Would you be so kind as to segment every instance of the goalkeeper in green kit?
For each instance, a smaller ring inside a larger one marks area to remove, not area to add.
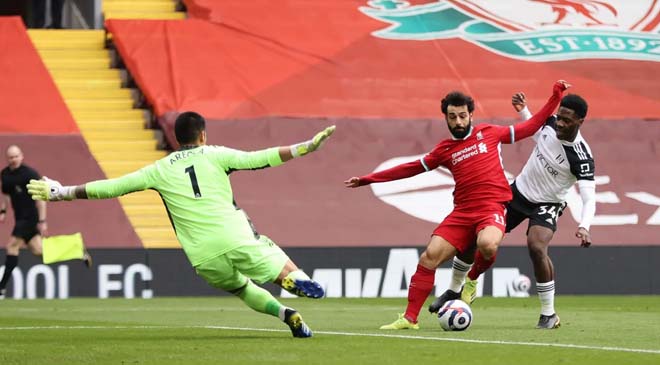
[[[254,231],[245,213],[234,205],[233,195],[228,175],[235,170],[250,170],[277,166],[296,157],[303,156],[318,149],[334,131],[334,126],[327,128],[308,141],[285,147],[275,147],[253,152],[246,152],[219,146],[208,146],[204,118],[195,112],[186,112],[179,115],[175,123],[176,138],[181,146],[179,150],[139,170],[115,179],[93,181],[79,186],[63,186],[55,180],[31,180],[27,187],[32,199],[52,201],[80,199],[104,199],[117,197],[133,192],[154,188],[161,195],[170,217],[178,239],[197,274],[214,287],[225,290],[237,296],[255,311],[278,317],[289,326],[294,337],[311,337],[312,333],[298,312],[283,305],[266,290],[253,283],[273,282],[297,296],[319,298],[324,296],[323,288],[295,265],[283,251],[270,239]]]

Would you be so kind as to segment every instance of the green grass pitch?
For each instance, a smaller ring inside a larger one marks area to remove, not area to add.
[[[294,339],[284,324],[272,317],[253,312],[236,299],[231,297],[131,299],[0,300],[0,364],[359,364],[582,364],[660,364],[660,296],[558,296],[556,304],[563,326],[557,330],[535,330],[539,307],[538,298],[479,298],[473,305],[474,322],[466,332],[442,332],[435,318],[423,308],[419,331],[379,331],[378,327],[395,319],[405,306],[405,299],[286,299],[284,303],[299,310],[315,333],[312,339]]]

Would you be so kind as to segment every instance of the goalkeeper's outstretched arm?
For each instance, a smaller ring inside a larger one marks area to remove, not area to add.
[[[223,147],[217,149],[217,164],[223,167],[227,172],[235,170],[252,170],[278,166],[294,158],[304,156],[320,149],[327,140],[335,131],[335,126],[330,126],[315,135],[312,139],[299,143],[288,146],[274,147],[256,151],[249,152]]]
[[[31,180],[27,186],[28,192],[34,200],[43,201],[55,201],[79,199],[105,199],[118,197],[133,192],[145,190],[151,187],[148,176],[148,169],[152,167],[151,165],[142,169],[126,175],[117,178],[93,181],[81,185],[69,186],[64,186],[57,181],[44,177],[43,180]]]

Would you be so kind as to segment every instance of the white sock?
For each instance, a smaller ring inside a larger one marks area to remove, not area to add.
[[[300,270],[294,270],[296,271],[292,271],[286,276],[294,280],[304,280],[308,281],[311,280],[307,274],[304,271]]]
[[[555,285],[554,280],[546,283],[536,283],[538,295],[541,303],[541,314],[547,316],[555,314],[554,302],[555,290]]]
[[[457,257],[453,258],[452,272],[449,289],[455,292],[460,292],[461,288],[468,273],[472,266],[472,264],[468,264],[464,262]]]
[[[282,305],[279,310],[278,318],[279,317],[283,322],[285,319],[285,311],[290,308],[283,305]]]

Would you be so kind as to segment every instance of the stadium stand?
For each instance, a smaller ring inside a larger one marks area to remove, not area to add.
[[[105,178],[104,174],[92,155],[81,133],[85,126],[79,128],[57,88],[62,87],[64,95],[80,95],[86,92],[79,91],[81,80],[71,79],[68,84],[56,85],[50,75],[47,67],[64,70],[58,66],[67,63],[54,56],[45,66],[30,40],[21,19],[17,17],[0,17],[1,48],[13,51],[0,53],[0,77],[6,87],[2,88],[0,99],[0,144],[3,149],[12,144],[17,144],[23,149],[26,164],[30,165],[46,176],[56,176],[63,181],[74,183],[81,181]],[[68,234],[80,231],[91,248],[108,247],[141,247],[140,241],[117,201],[91,201],[81,205],[61,205],[49,207],[50,234]],[[97,63],[95,56],[86,58],[69,48],[66,52],[53,51],[50,55],[66,54],[73,59],[80,56],[76,67],[85,69],[87,65]],[[82,38],[65,38],[61,43],[82,45],[91,43],[87,32]],[[0,235],[8,237],[12,228],[12,224],[2,224],[0,228]],[[42,45],[56,42],[50,38],[42,38]]]
[[[432,118],[438,115],[438,102],[448,89],[465,89],[476,97],[479,119],[511,118],[510,106],[501,101],[517,90],[525,90],[533,105],[539,105],[545,98],[544,87],[559,75],[571,80],[592,103],[593,117],[613,119],[657,117],[660,93],[653,80],[643,76],[657,72],[657,62],[597,59],[562,62],[531,62],[503,57],[461,39],[432,40],[427,42],[384,39],[371,35],[388,26],[356,10],[363,3],[350,1],[311,3],[303,1],[217,1],[187,0],[186,4],[192,20],[176,22],[138,22],[114,20],[106,22],[128,67],[159,116],[169,111],[195,109],[212,118],[243,118],[267,116],[346,116],[368,118]],[[632,112],[626,106],[632,103],[637,106]]]
[[[601,223],[593,238],[607,245],[633,239],[636,244],[653,243],[652,225],[645,223],[656,207],[629,197],[637,191],[655,192],[656,188],[646,182],[659,172],[643,168],[657,161],[658,123],[645,120],[660,120],[660,90],[655,79],[644,76],[660,72],[659,62],[622,59],[574,59],[564,62],[533,62],[504,57],[461,39],[410,41],[378,38],[373,35],[389,25],[356,10],[363,2],[243,1],[186,0],[190,19],[183,21],[155,21],[107,20],[106,26],[129,72],[151,105],[172,146],[176,146],[171,133],[173,118],[181,111],[194,110],[208,117],[210,142],[248,149],[292,142],[327,124],[338,124],[338,132],[324,154],[299,162],[300,172],[267,171],[236,175],[236,198],[263,231],[274,233],[281,244],[301,246],[313,244],[304,238],[320,234],[331,245],[415,245],[427,239],[423,236],[441,216],[424,220],[408,215],[411,209],[401,205],[396,196],[368,190],[353,193],[342,192],[341,179],[356,174],[369,172],[390,158],[419,155],[445,136],[438,102],[451,89],[467,90],[477,100],[475,120],[509,121],[515,119],[509,100],[511,94],[523,89],[533,110],[543,105],[553,81],[563,77],[577,86],[572,90],[584,96],[591,106],[584,132],[598,159]],[[531,151],[529,142],[502,150],[507,171],[518,172]],[[280,207],[272,195],[310,197],[323,204],[313,207],[303,198],[290,198],[284,203],[292,215],[274,217],[271,212]],[[447,177],[438,176],[422,184],[423,190],[443,195]],[[571,230],[559,231],[555,244],[574,245]],[[641,161],[621,166],[621,156],[613,151],[625,151]],[[509,244],[524,244],[523,232],[515,232],[507,238]],[[642,136],[631,137],[620,128],[649,131]],[[264,180],[278,192],[262,189]],[[403,227],[395,232],[380,227]],[[414,186],[397,188],[416,191]],[[574,215],[579,205],[568,210]],[[380,197],[375,203],[372,194]]]
[[[104,17],[106,19],[185,19],[186,15],[184,12],[177,11],[177,2],[172,0],[134,0],[130,1],[124,0],[104,0],[102,4]]]
[[[29,30],[30,36],[54,80],[93,154],[107,177],[116,177],[137,169],[165,155],[163,151],[157,151],[153,131],[145,128],[148,124],[149,114],[134,107],[137,92],[121,87],[128,82],[125,73],[117,69],[111,69],[111,53],[105,48],[106,42],[105,33],[101,30]],[[179,247],[158,193],[149,191],[124,197],[119,200],[130,221],[145,247]],[[186,15],[176,10],[176,2],[170,0],[122,1],[103,1],[104,18],[181,19]]]
[[[90,149],[103,170],[108,177],[116,177],[137,169],[166,154],[162,151],[157,151],[153,131],[144,128],[145,124],[144,110],[133,109],[133,101],[130,90],[121,89],[122,81],[119,70],[111,69],[108,52],[104,47],[104,33],[99,30],[30,30],[29,34],[56,83],[61,90],[66,102]],[[120,201],[133,226],[144,244],[148,247],[152,245],[174,247],[178,246],[159,196],[154,192],[149,191],[121,198]],[[128,154],[131,158],[125,159]]]

